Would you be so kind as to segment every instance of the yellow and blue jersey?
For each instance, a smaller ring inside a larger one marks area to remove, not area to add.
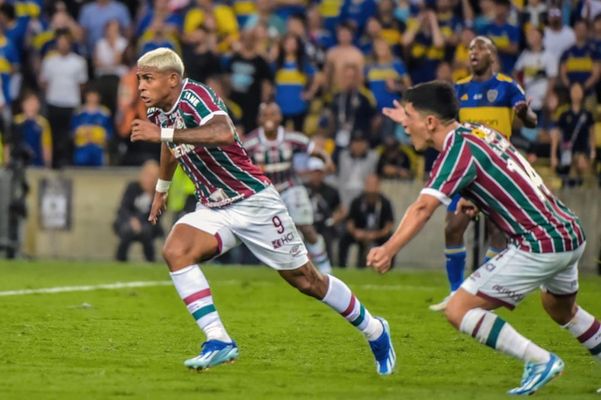
[[[73,116],[71,123],[71,129],[73,136],[75,148],[74,153],[74,165],[81,166],[100,166],[104,165],[104,152],[109,140],[112,136],[112,125],[110,111],[103,106],[98,109],[93,111],[82,108]]]
[[[292,116],[302,114],[306,112],[308,108],[308,102],[304,100],[301,96],[307,85],[315,73],[315,69],[307,62],[301,69],[296,62],[284,62],[280,67],[275,70],[275,98],[276,102],[280,107],[284,116]]]
[[[424,34],[423,32],[419,32],[415,37],[414,41],[412,44],[408,61],[411,79],[414,84],[430,81],[435,79],[438,66],[445,58],[445,51],[444,47],[436,47],[433,43],[432,37]]]
[[[257,10],[255,2],[251,0],[232,0],[230,3],[233,10],[236,16],[237,21],[239,26],[244,26],[246,23],[249,17],[256,14]]]
[[[386,81],[391,80],[398,81],[407,75],[407,70],[403,62],[399,59],[396,59],[391,62],[384,64],[375,64],[371,65],[366,68],[366,79],[368,87],[373,94],[376,100],[378,111],[385,107],[392,107],[394,100],[400,98],[399,93],[390,91],[387,86]]]
[[[343,7],[346,0],[318,0],[318,10],[320,15],[322,19],[322,26],[332,33],[335,33],[336,28],[340,21]]]
[[[500,132],[508,138],[510,137],[512,129],[513,115],[513,108],[517,103],[525,101],[525,95],[523,90],[517,83],[507,76],[499,73],[488,80],[483,82],[474,81],[471,76],[457,82],[455,87],[460,105],[460,109],[459,118],[461,122],[472,122],[484,124]]]
[[[584,84],[589,78],[592,75],[595,63],[601,61],[601,57],[593,43],[588,43],[582,47],[575,45],[567,49],[561,56],[560,63],[566,67],[568,80],[572,83],[577,82]]]
[[[15,8],[15,13],[18,19],[24,20],[27,22],[32,18],[38,18],[41,14],[44,3],[44,0],[15,0],[11,2]]]
[[[11,74],[17,67],[19,63],[19,54],[17,49],[11,41],[6,36],[2,35],[0,37],[0,75],[2,82],[2,90],[7,103],[10,103],[11,99],[10,94],[10,90]]]
[[[31,157],[30,165],[45,167],[44,152],[52,152],[52,138],[50,125],[47,119],[40,115],[33,118],[28,118],[23,114],[19,114],[14,117],[14,131],[18,132],[19,138],[26,146]]]

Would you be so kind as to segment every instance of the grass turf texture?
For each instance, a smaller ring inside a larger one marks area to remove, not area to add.
[[[204,267],[205,272],[212,286],[215,302],[227,328],[240,347],[241,357],[235,364],[222,366],[200,373],[189,371],[181,364],[185,358],[195,355],[203,338],[172,286],[1,297],[0,399],[94,399],[117,398],[181,399],[216,398],[265,399],[299,398],[382,399],[504,399],[506,390],[518,385],[523,366],[517,361],[499,354],[454,331],[441,314],[429,312],[427,305],[441,299],[446,293],[446,281],[442,271],[426,272],[392,272],[382,277],[370,271],[337,271],[374,315],[382,315],[390,322],[398,359],[396,373],[390,377],[377,377],[372,356],[362,336],[326,306],[291,289],[272,271],[266,268],[242,267]],[[601,399],[594,391],[601,386],[601,364],[596,363],[568,332],[560,330],[543,312],[537,295],[533,293],[515,312],[499,311],[517,329],[542,346],[560,355],[566,363],[564,375],[541,390],[536,396],[546,399]],[[121,281],[163,281],[169,278],[164,266],[58,262],[10,263],[2,261],[0,265],[0,291],[59,286],[100,284]],[[586,276],[581,279],[580,303],[592,313],[601,316],[601,277]]]

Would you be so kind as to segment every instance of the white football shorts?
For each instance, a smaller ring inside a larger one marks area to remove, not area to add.
[[[313,210],[311,201],[310,201],[308,193],[305,187],[300,185],[298,186],[293,186],[280,193],[282,199],[292,219],[296,225],[313,225]]]
[[[586,243],[583,243],[577,250],[558,253],[534,253],[523,251],[511,246],[480,267],[463,282],[461,288],[472,294],[498,301],[500,305],[513,309],[525,296],[538,288],[549,293],[560,296],[574,295],[579,290],[578,277],[578,263],[584,252]]]
[[[272,185],[248,198],[222,208],[209,208],[201,204],[197,205],[196,211],[185,215],[178,220],[176,224],[186,224],[215,236],[219,243],[219,254],[224,254],[232,248],[243,242],[257,258],[275,270],[290,270],[298,268],[308,262],[307,251],[294,223],[277,191]]]

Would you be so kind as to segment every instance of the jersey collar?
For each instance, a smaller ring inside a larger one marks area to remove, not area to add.
[[[181,99],[186,86],[188,82],[188,78],[185,78],[182,82],[182,88],[177,100],[169,111],[165,112],[166,115],[169,115],[173,113],[177,108]]]

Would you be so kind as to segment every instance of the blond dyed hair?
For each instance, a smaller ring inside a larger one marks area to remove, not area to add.
[[[184,75],[184,65],[179,55],[171,49],[162,47],[146,53],[139,58],[137,62],[137,68],[154,68],[161,72],[173,71],[182,76]]]

